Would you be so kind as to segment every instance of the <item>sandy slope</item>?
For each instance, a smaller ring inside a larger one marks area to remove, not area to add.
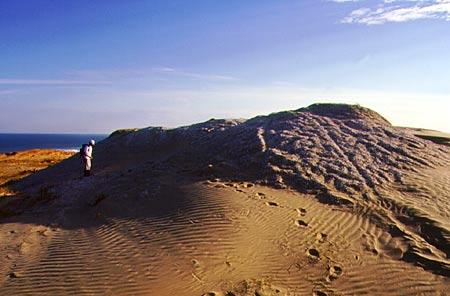
[[[449,289],[450,172],[448,148],[419,138],[393,127],[377,114],[365,108],[333,105],[313,107],[246,120],[217,120],[173,130],[155,128],[117,132],[97,146],[95,152],[95,177],[81,179],[79,159],[75,157],[9,186],[24,203],[11,203],[7,209],[11,213],[28,208],[24,213],[3,218],[0,227],[2,274],[0,294],[30,294],[182,295],[445,295]]]
[[[450,146],[450,134],[434,130],[416,128],[412,128],[402,127],[403,130],[421,138],[429,140],[434,142],[437,143],[445,145]]]
[[[37,149],[33,150],[18,152],[0,153],[0,164],[1,168],[0,175],[0,186],[6,182],[9,181],[22,178],[38,171],[39,170],[46,168],[50,165],[57,163],[73,155],[73,153],[64,151],[54,150]]]

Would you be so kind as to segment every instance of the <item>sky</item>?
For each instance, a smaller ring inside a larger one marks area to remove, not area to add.
[[[395,125],[426,128],[450,132],[450,0],[244,0],[179,0],[124,1],[120,0],[30,1],[0,0],[0,132],[65,133],[108,133],[120,128],[159,126],[173,127],[205,121],[211,118],[246,118],[279,111],[297,109],[318,102],[356,103],[377,111]]]

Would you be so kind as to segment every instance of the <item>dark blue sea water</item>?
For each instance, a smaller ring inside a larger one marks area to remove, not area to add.
[[[8,134],[0,133],[0,152],[7,152],[20,151],[32,149],[51,149],[74,150],[78,150],[83,143],[87,143],[90,139],[94,139],[97,142],[107,137],[107,134],[12,134],[14,133]]]

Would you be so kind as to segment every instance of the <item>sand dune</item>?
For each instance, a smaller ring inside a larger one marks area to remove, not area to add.
[[[1,266],[0,295],[59,295],[64,294],[105,295],[445,295],[449,290],[450,191],[449,148],[417,137],[405,130],[393,127],[377,113],[359,106],[337,105],[314,105],[307,108],[244,120],[211,120],[200,124],[174,129],[153,128],[117,131],[96,146],[94,163],[95,175],[89,178],[80,178],[80,159],[76,156],[7,186],[16,196],[2,197],[22,201],[4,203],[0,235],[4,247],[0,250]]]

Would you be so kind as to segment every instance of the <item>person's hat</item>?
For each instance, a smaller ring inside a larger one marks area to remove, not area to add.
[[[92,147],[93,146],[95,145],[95,140],[91,139],[89,143]]]

